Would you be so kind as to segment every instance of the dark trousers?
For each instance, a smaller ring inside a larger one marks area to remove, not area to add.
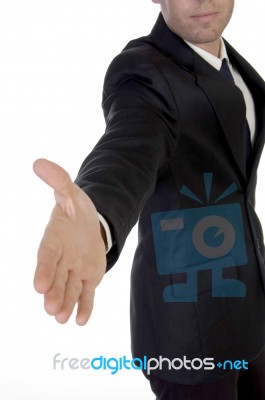
[[[152,390],[156,396],[156,400],[265,400],[265,348],[262,353],[254,360],[248,364],[248,370],[242,370],[236,371],[222,378],[215,382],[195,385],[183,385],[163,380],[154,376],[150,376],[150,382]]]

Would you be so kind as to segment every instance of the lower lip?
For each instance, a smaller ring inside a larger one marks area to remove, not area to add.
[[[213,14],[209,14],[194,16],[191,17],[197,21],[202,22],[211,22],[217,15],[217,13],[211,13]]]

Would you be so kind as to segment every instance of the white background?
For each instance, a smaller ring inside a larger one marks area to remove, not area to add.
[[[62,357],[95,357],[101,355],[108,357],[130,356],[129,307],[129,276],[133,252],[136,242],[135,228],[127,241],[123,254],[115,268],[107,274],[97,292],[93,316],[85,328],[76,326],[73,318],[65,325],[60,325],[43,310],[42,297],[35,292],[32,285],[38,244],[54,203],[52,190],[40,181],[32,172],[32,164],[35,159],[43,157],[53,160],[65,167],[74,179],[80,164],[104,131],[104,122],[100,106],[102,86],[105,71],[112,58],[119,52],[131,38],[148,34],[156,19],[160,7],[147,0],[0,0],[0,171],[1,175],[0,220],[1,247],[0,286],[0,397],[6,400],[17,399],[82,400],[89,399],[146,400],[154,398],[145,379],[140,372],[120,372],[112,377],[109,371],[53,371],[52,360],[55,353],[61,353]],[[233,20],[224,35],[252,64],[265,78],[264,0],[238,0]],[[258,213],[265,227],[264,193],[265,161],[263,157],[260,167],[257,201]]]

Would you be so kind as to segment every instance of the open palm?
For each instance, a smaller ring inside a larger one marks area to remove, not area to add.
[[[85,192],[72,182],[69,175],[64,169],[48,160],[41,159],[36,161],[33,166],[34,172],[44,181],[54,189],[56,204],[54,208],[39,247],[37,263],[34,280],[34,287],[40,293],[44,294],[44,307],[49,314],[54,315],[58,322],[65,323],[69,318],[77,302],[78,304],[76,322],[80,325],[84,325],[88,320],[92,312],[95,289],[103,278],[106,268],[105,244],[101,232],[99,220],[95,206]]]

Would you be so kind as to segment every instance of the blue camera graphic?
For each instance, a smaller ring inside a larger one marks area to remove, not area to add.
[[[217,205],[155,213],[151,216],[157,268],[158,274],[163,275],[182,273],[187,273],[187,283],[174,284],[165,288],[163,296],[165,302],[187,301],[197,301],[198,297],[197,272],[203,270],[212,270],[212,297],[246,297],[246,287],[244,283],[236,279],[222,279],[223,268],[244,265],[248,262],[247,256],[241,208],[239,203],[231,203],[233,204]]]

